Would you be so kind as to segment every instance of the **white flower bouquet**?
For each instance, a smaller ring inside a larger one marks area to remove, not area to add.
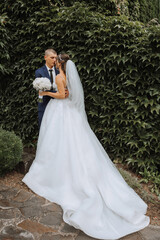
[[[50,90],[51,88],[51,83],[49,79],[44,77],[39,77],[41,78],[36,78],[33,82],[33,88],[37,90],[38,91],[43,91]],[[39,102],[43,102],[43,96],[39,96]]]

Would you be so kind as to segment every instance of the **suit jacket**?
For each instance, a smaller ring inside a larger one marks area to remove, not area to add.
[[[51,80],[50,76],[47,69],[46,65],[44,65],[44,66],[40,68],[35,71],[35,77],[37,78],[41,77],[45,77]],[[52,97],[47,96],[43,96],[43,101],[42,103],[38,103],[38,111],[42,111],[42,113],[45,109],[48,103],[51,98]],[[55,67],[55,73],[56,75],[60,73],[59,72]],[[54,92],[56,91],[52,91],[50,92]]]

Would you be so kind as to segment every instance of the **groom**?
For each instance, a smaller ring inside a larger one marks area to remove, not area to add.
[[[57,74],[59,74],[58,68],[57,70],[56,67],[55,68],[57,54],[55,50],[53,49],[47,49],[45,52],[45,57],[44,55],[45,62],[46,62],[44,66],[40,68],[35,71],[35,76],[36,78],[45,77],[49,79],[50,79],[52,86],[55,82],[55,78]],[[39,103],[41,102],[38,103],[38,115],[39,129],[41,124],[41,123],[45,109],[48,103],[51,98],[52,97],[47,96],[43,96],[43,102]],[[54,88],[52,87],[52,92],[56,92]]]

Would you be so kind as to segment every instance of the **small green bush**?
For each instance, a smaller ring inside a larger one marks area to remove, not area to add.
[[[0,176],[4,175],[6,172],[11,170],[14,169],[14,168],[21,159],[23,147],[21,139],[12,132],[7,131],[2,129],[0,129]]]

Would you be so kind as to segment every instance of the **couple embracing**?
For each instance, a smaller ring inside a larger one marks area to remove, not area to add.
[[[59,71],[56,65],[57,55],[56,51],[53,49],[47,49],[45,52],[44,58],[45,60],[45,65],[42,67],[36,70],[35,75],[36,78],[40,78],[43,77],[50,79],[51,83],[51,90],[50,92],[56,93],[57,87],[55,81],[56,77],[59,73]],[[40,128],[44,112],[49,101],[50,101],[51,97],[50,97],[46,95],[43,97],[43,101],[38,103],[38,118],[39,128]],[[66,97],[68,96],[68,92],[66,91],[65,90]],[[67,58],[70,56],[66,55]]]
[[[52,61],[52,65],[43,67],[36,71],[36,77],[47,77],[51,79],[49,72],[54,65],[59,69],[59,74],[55,68],[55,83],[57,87],[56,91],[39,93],[44,97],[44,106],[38,110],[45,113],[40,114],[42,121],[40,129],[35,159],[29,171],[22,180],[36,193],[52,202],[59,204],[63,210],[63,220],[70,225],[81,230],[90,236],[99,239],[111,240],[118,239],[124,236],[142,229],[146,227],[149,223],[149,217],[146,216],[147,205],[127,184],[105,151],[90,127],[85,113],[84,96],[83,89],[76,66],[69,58],[68,54],[61,54],[57,56],[51,53],[50,57],[46,55],[46,64]],[[67,88],[70,94],[65,94]]]

